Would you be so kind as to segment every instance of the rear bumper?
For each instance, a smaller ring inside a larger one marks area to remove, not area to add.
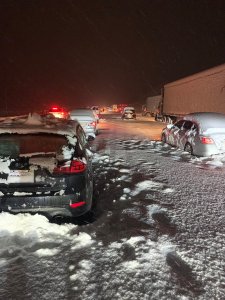
[[[197,156],[202,156],[206,157],[214,155],[223,154],[225,151],[225,149],[221,149],[216,146],[216,144],[203,144],[199,142],[196,142],[194,146],[193,144],[193,154]]]
[[[91,133],[95,133],[96,129],[97,128],[92,127],[90,128],[91,127],[86,128],[88,127],[85,127],[84,130],[86,134]]]
[[[129,117],[125,116],[121,117],[124,119],[136,119],[136,116]]]
[[[79,199],[82,197],[75,195],[65,195],[61,196],[42,196],[38,197],[26,196],[4,196],[0,197],[0,210],[2,211],[14,213],[40,213],[45,215],[49,217],[53,217],[57,215],[61,215],[67,217],[76,217],[84,214],[91,209],[92,203],[92,199]],[[75,204],[73,203],[78,203],[82,205],[74,208],[70,207],[70,204]]]

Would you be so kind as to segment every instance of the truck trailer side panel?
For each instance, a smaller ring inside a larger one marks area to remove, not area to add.
[[[164,87],[163,108],[163,115],[167,115],[176,116],[183,115],[194,112],[214,112],[225,113],[225,64],[207,70],[182,79],[165,85]]]

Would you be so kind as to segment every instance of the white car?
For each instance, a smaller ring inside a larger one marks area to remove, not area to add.
[[[199,113],[192,113],[185,116],[174,124],[167,125],[167,127],[163,129],[161,139],[164,142],[177,147],[188,152],[193,155],[200,156],[209,156],[211,155],[225,153],[225,115],[219,113],[207,112],[201,112]]]
[[[136,119],[136,115],[134,107],[126,107],[123,109],[122,116],[121,118],[124,119]]]
[[[76,120],[80,123],[83,128],[86,135],[88,139],[93,139],[98,134],[98,130],[97,126],[98,120],[95,114],[92,109],[75,109],[69,112],[70,119],[75,120]]]

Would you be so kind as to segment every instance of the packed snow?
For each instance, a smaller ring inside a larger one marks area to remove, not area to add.
[[[225,156],[221,155],[208,158],[200,158],[192,157],[187,153],[156,141],[132,139],[124,141],[120,138],[106,141],[106,147],[97,152],[93,146],[94,155],[93,159],[95,180],[95,197],[100,205],[98,217],[95,221],[84,226],[68,223],[60,225],[50,223],[44,216],[24,214],[12,215],[8,213],[0,213],[0,234],[1,248],[0,252],[1,282],[0,298],[15,298],[18,292],[24,300],[29,294],[34,299],[103,299],[166,299],[202,299],[223,299],[225,294],[224,257],[225,241],[224,220]],[[13,281],[13,289],[9,287]]]

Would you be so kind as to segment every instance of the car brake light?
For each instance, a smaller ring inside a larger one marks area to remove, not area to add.
[[[204,144],[214,144],[214,142],[212,138],[205,137],[201,137],[201,143]]]
[[[59,111],[59,108],[55,106],[50,109],[53,111]]]
[[[84,201],[79,202],[71,203],[70,206],[72,208],[74,208],[82,206],[86,204]]]
[[[77,159],[72,161],[70,165],[64,165],[56,167],[53,171],[54,174],[69,174],[80,173],[86,170],[86,164],[82,161]]]
[[[49,113],[53,115],[57,118],[67,118],[68,112],[62,108],[58,106],[52,106],[50,110],[49,109]]]

